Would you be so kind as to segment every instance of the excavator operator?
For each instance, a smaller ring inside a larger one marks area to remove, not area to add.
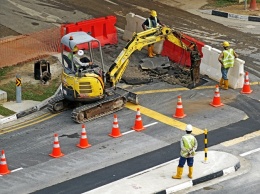
[[[84,52],[83,50],[79,50],[77,46],[75,46],[72,51],[72,53],[69,53],[68,57],[72,62],[72,59],[75,66],[77,69],[77,70],[81,69],[79,68],[86,69],[88,66],[93,64],[93,62],[91,62],[85,55],[84,57]]]
[[[160,25],[163,26],[164,26],[157,17],[157,12],[155,10],[151,10],[150,15],[150,17],[146,19],[142,25],[143,30],[147,30],[153,28],[155,28]],[[148,44],[148,56],[151,58],[157,55],[153,52],[154,48],[154,44],[150,44],[149,46]]]

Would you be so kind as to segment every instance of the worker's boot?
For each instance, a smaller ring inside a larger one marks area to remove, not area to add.
[[[156,56],[156,53],[154,53],[154,45],[151,45],[152,51],[152,55],[155,56]]]
[[[228,90],[228,84],[229,86],[228,81],[229,80],[224,80],[224,85],[223,89],[226,90]]]
[[[224,79],[222,77],[219,83],[219,88],[221,88],[224,84]]]
[[[181,179],[183,171],[183,167],[177,167],[177,172],[175,176],[172,176],[173,179]]]
[[[148,48],[148,56],[151,58],[155,57],[153,56],[152,47],[150,45]]]
[[[193,166],[189,167],[189,172],[188,176],[191,180],[192,178],[193,170]]]

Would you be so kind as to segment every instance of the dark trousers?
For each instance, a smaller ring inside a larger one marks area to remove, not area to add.
[[[185,157],[180,156],[179,160],[179,164],[178,167],[184,167],[184,166],[186,162],[187,159],[187,163],[189,167],[192,167],[193,166],[194,158],[192,157],[185,158]]]

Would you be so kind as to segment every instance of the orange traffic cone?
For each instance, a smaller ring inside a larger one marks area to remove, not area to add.
[[[79,144],[77,144],[77,147],[82,148],[82,149],[87,148],[91,146],[88,142],[87,135],[86,131],[85,126],[86,125],[82,124],[82,129],[81,136]]]
[[[58,134],[54,134],[54,139],[53,150],[51,154],[48,154],[51,156],[55,158],[61,157],[65,155],[61,152],[61,151],[58,139]]]
[[[223,106],[225,104],[221,103],[220,95],[219,88],[218,84],[217,86],[216,84],[215,94],[214,95],[213,101],[209,104],[215,107]]]
[[[135,125],[131,128],[136,131],[141,131],[145,129],[145,127],[143,125],[141,117],[140,110],[141,109],[137,108],[137,112],[135,121]]]
[[[181,96],[178,96],[178,98],[176,110],[174,115],[173,116],[173,117],[178,118],[183,118],[187,115],[185,114],[184,113],[184,112],[182,104]]]
[[[114,114],[114,118],[112,130],[110,134],[108,135],[115,138],[122,136],[122,133],[121,135],[119,127],[118,122],[117,116],[118,115]]]
[[[241,93],[245,94],[249,94],[252,93],[253,90],[251,90],[249,81],[249,77],[248,72],[246,72],[245,77],[245,79],[243,87],[241,91]]]
[[[10,170],[8,168],[5,156],[5,153],[3,149],[1,154],[0,169],[0,175],[5,175],[10,173]]]
[[[249,10],[252,11],[258,11],[259,10],[257,6],[256,0],[251,0]]]

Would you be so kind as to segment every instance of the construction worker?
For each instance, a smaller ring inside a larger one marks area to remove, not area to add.
[[[222,44],[222,45],[224,49],[220,55],[219,54],[218,60],[221,64],[221,71],[222,75],[221,79],[219,83],[219,87],[221,87],[226,90],[228,90],[228,79],[227,75],[229,70],[229,68],[233,67],[235,62],[235,58],[238,58],[238,56],[235,51],[231,48],[229,42],[225,41]],[[224,87],[221,86],[225,85],[224,86]]]
[[[147,30],[152,28],[156,28],[159,25],[164,26],[157,17],[157,12],[155,10],[151,10],[150,15],[150,17],[145,20],[142,25],[143,30]],[[152,58],[153,57],[157,55],[153,52],[154,48],[154,44],[150,44],[149,46],[148,44],[148,56]]]
[[[183,171],[183,168],[187,159],[187,163],[189,167],[189,172],[188,177],[191,178],[192,178],[193,168],[194,158],[195,152],[197,148],[198,144],[196,138],[191,134],[192,130],[192,125],[188,124],[186,127],[186,134],[183,136],[182,137],[180,142],[181,148],[179,163],[177,168],[177,172],[175,176],[172,176],[173,179],[181,179]]]
[[[83,50],[79,50],[77,46],[75,46],[72,51],[72,53],[69,53],[68,58],[72,61],[73,59],[73,62],[75,65],[78,71],[81,67],[85,68],[83,67],[87,68],[86,67],[93,64],[93,62],[91,62],[85,55],[84,57],[84,52]]]

